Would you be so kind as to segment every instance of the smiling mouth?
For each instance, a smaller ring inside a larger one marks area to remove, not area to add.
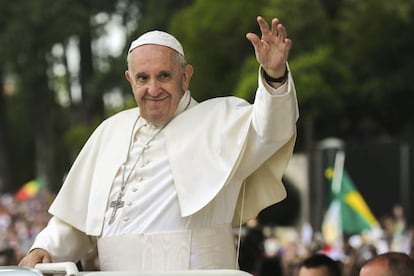
[[[145,98],[146,101],[155,102],[153,103],[160,102],[161,102],[165,100],[167,98]]]
[[[151,97],[145,96],[143,99],[147,101],[159,102],[164,100],[168,98],[168,96],[164,95],[163,96],[155,97]]]

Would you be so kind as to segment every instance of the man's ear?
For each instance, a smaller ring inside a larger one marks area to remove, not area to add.
[[[128,70],[126,70],[125,73],[125,77],[128,81],[129,82],[131,83],[131,78]]]
[[[188,64],[185,66],[183,88],[184,91],[188,90],[190,83],[191,78],[193,74],[193,67],[190,65]]]

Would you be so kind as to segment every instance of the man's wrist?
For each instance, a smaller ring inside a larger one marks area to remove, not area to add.
[[[276,78],[270,77],[264,69],[263,72],[263,76],[266,81],[266,82],[271,83],[282,83],[286,81],[288,77],[289,72],[287,66],[286,66],[284,75],[280,77]]]

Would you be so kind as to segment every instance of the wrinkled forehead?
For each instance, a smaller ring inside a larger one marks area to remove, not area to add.
[[[167,47],[159,45],[150,44],[146,44],[135,48],[130,54],[129,52],[128,70],[132,72],[158,73],[162,71],[167,71],[172,72],[179,71],[181,67],[182,67],[178,57],[179,55],[173,50]]]

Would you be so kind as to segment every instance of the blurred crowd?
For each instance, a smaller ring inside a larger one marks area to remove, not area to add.
[[[402,252],[414,259],[414,243],[412,239],[414,232],[414,227],[407,225],[400,206],[395,206],[390,215],[381,219],[378,227],[366,232],[357,235],[343,236],[339,243],[331,244],[326,243],[321,232],[313,231],[312,227],[306,223],[299,227],[286,227],[262,225],[256,220],[249,221],[241,231],[241,237],[239,262],[241,269],[257,276],[277,275],[290,276],[296,276],[302,262],[308,258],[318,253],[324,254],[339,262],[343,276],[358,276],[360,269],[365,262],[380,254],[388,252]]]
[[[321,252],[340,262],[343,275],[357,275],[362,264],[376,255],[391,251],[397,251],[406,253],[413,257],[414,253],[412,238],[414,228],[407,226],[401,207],[396,206],[390,216],[385,217],[380,220],[380,227],[368,232],[343,238],[343,243],[339,245],[329,245],[325,243],[321,233],[313,230],[309,224],[305,223],[300,227],[287,227],[262,225],[256,220],[250,220],[244,227],[234,229],[236,243],[240,242],[239,254],[240,268],[257,276],[277,275],[290,276],[296,276],[301,261],[316,253]],[[0,265],[16,265],[30,247],[35,236],[47,223],[50,217],[47,210],[54,196],[40,194],[30,200],[18,201],[12,194],[2,194],[0,198]]]
[[[41,194],[31,199],[23,201],[17,201],[14,195],[10,194],[0,194],[0,265],[15,265],[24,256],[31,245],[34,238],[40,230],[45,227],[50,217],[47,210],[51,202],[52,196]]]

